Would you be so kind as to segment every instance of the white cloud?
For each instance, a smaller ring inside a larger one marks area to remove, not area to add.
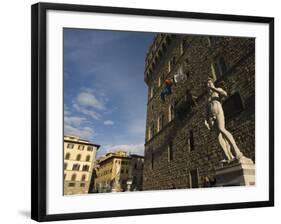
[[[82,117],[74,116],[64,116],[64,121],[66,125],[69,125],[80,126],[82,122],[86,121],[86,119]]]
[[[76,98],[77,103],[80,105],[85,106],[92,107],[96,109],[103,110],[105,109],[104,103],[100,100],[98,100],[94,94],[89,92],[80,92]]]
[[[95,132],[92,128],[88,127],[75,127],[71,125],[65,124],[64,127],[64,134],[67,135],[73,135],[78,136],[85,139],[89,139],[88,140],[94,137],[95,136]]]
[[[101,115],[92,109],[88,109],[75,103],[72,105],[75,110],[79,112],[89,116],[93,118],[94,119],[99,120],[101,119]]]
[[[129,144],[125,145],[103,145],[101,149],[98,152],[99,156],[105,155],[106,153],[120,151],[124,151],[130,154],[144,155],[144,144]]]
[[[103,122],[105,123],[103,124],[108,125],[114,125],[114,122],[111,120],[107,120]]]
[[[64,134],[67,135],[73,135],[90,140],[94,136],[96,135],[95,131],[90,127],[84,126],[85,127],[80,126],[88,122],[87,119],[83,117],[75,116],[71,116],[71,114],[69,111],[68,115],[64,115]]]
[[[101,115],[97,110],[100,111],[102,110],[103,112],[105,109],[105,101],[104,97],[106,96],[101,96],[98,98],[94,95],[93,90],[92,90],[88,88],[82,88],[81,92],[76,96],[72,103],[72,108],[76,110],[78,112],[91,117],[92,118],[96,120],[100,120],[102,116]]]

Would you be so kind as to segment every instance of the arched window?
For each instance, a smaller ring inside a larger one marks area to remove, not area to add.
[[[191,129],[189,132],[189,143],[190,151],[193,151],[195,148],[194,141],[194,137],[193,132]]]
[[[163,128],[164,124],[164,114],[165,113],[161,112],[158,118],[157,126],[158,132]]]
[[[71,180],[71,181],[75,181],[76,180],[76,176],[78,176],[74,173],[73,175],[72,173]]]
[[[76,158],[77,161],[80,161],[81,159],[81,154],[78,154]]]
[[[86,161],[90,161],[90,155],[87,155],[86,157]]]
[[[88,171],[89,170],[89,166],[88,165],[84,165],[82,169],[82,171]]]
[[[80,167],[80,165],[78,164],[73,164],[72,170],[76,170],[79,171]]]
[[[154,125],[153,121],[150,125],[149,130],[149,136],[148,136],[150,140],[154,135]]]
[[[173,101],[169,106],[169,122],[173,120],[175,116],[175,104]]]
[[[176,58],[174,55],[169,62],[169,72],[175,67],[176,63]]]
[[[150,88],[150,93],[149,94],[150,98],[152,98],[154,94],[154,87],[152,85]]]
[[[158,87],[160,87],[162,83],[162,76],[159,76],[158,79]]]
[[[70,153],[66,153],[65,158],[66,159],[70,159]]]
[[[79,145],[78,148],[80,150],[84,150],[84,145]]]
[[[85,181],[86,180],[86,176],[87,175],[83,174],[81,180],[81,181]]]
[[[173,146],[171,141],[168,146],[168,161],[171,162],[169,161],[173,160]]]

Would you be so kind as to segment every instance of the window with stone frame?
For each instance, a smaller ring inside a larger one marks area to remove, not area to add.
[[[149,95],[150,100],[154,95],[154,87],[152,85],[150,88]]]
[[[86,156],[86,161],[90,161],[91,156],[89,155]]]
[[[76,160],[79,161],[81,160],[81,154],[79,154],[76,156]]]
[[[70,159],[70,153],[66,153],[65,158],[66,160]]]
[[[190,183],[191,188],[198,188],[199,186],[199,182],[198,169],[194,169],[190,171],[190,179],[191,185]]]
[[[70,187],[75,187],[75,183],[72,182],[67,185]]]
[[[76,176],[78,176],[74,173],[73,175],[72,173],[71,180],[71,181],[75,181],[76,180]]]
[[[170,142],[167,148],[168,150],[168,162],[172,161],[174,159],[173,144],[174,143]]]
[[[89,171],[89,165],[83,165],[82,170],[83,171]]]
[[[80,167],[80,165],[78,164],[73,164],[72,170],[79,171]]]
[[[87,149],[87,151],[93,151],[93,146],[88,146]]]
[[[187,40],[183,39],[180,45],[180,54],[182,55],[185,51],[185,50],[187,47]]]
[[[193,151],[195,149],[194,140],[194,135],[192,130],[189,131],[189,136],[188,140],[189,146],[190,151]]]
[[[168,115],[169,120],[168,118],[169,122],[173,120],[175,117],[175,103],[173,100],[169,106],[169,112],[168,110],[169,116]]]
[[[174,55],[169,62],[169,72],[173,69],[176,64],[176,58]]]
[[[78,148],[78,150],[84,150],[84,145],[79,145]]]
[[[64,170],[68,169],[67,168],[67,163],[64,163]]]
[[[163,81],[162,76],[161,74],[158,78],[158,87],[160,87],[161,86]]]
[[[149,139],[151,139],[154,135],[155,134],[154,131],[155,129],[153,121],[150,125],[149,130]]]
[[[84,173],[81,178],[81,181],[86,181],[86,175]]]
[[[74,144],[72,143],[68,143],[67,146],[68,149],[73,149],[74,148]]]
[[[158,132],[161,131],[164,125],[164,114],[162,111],[159,115],[157,122],[157,130]]]
[[[154,153],[152,149],[151,156],[151,169],[154,169]]]

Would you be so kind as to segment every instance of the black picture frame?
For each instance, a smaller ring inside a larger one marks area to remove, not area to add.
[[[107,217],[126,216],[154,214],[186,212],[244,208],[265,207],[274,206],[274,18],[266,17],[262,17],[201,13],[177,11],[170,11],[130,8],[107,7],[83,5],[44,3],[32,4],[32,15],[31,19],[32,31],[32,44],[31,55],[32,63],[31,67],[32,77],[31,90],[32,96],[31,115],[32,139],[31,172],[32,176],[31,185],[31,218],[38,221],[70,220],[79,219]],[[47,143],[46,136],[47,121],[46,106],[46,37],[46,14],[48,10],[59,10],[81,12],[95,12],[116,14],[145,16],[186,18],[210,20],[260,23],[269,24],[269,121],[269,165],[269,200],[265,201],[203,205],[170,207],[164,207],[144,209],[121,210],[62,214],[46,214],[46,147]]]

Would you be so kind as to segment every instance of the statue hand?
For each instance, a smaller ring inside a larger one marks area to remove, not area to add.
[[[205,119],[205,122],[204,123],[208,130],[210,130],[210,128],[209,124]]]

